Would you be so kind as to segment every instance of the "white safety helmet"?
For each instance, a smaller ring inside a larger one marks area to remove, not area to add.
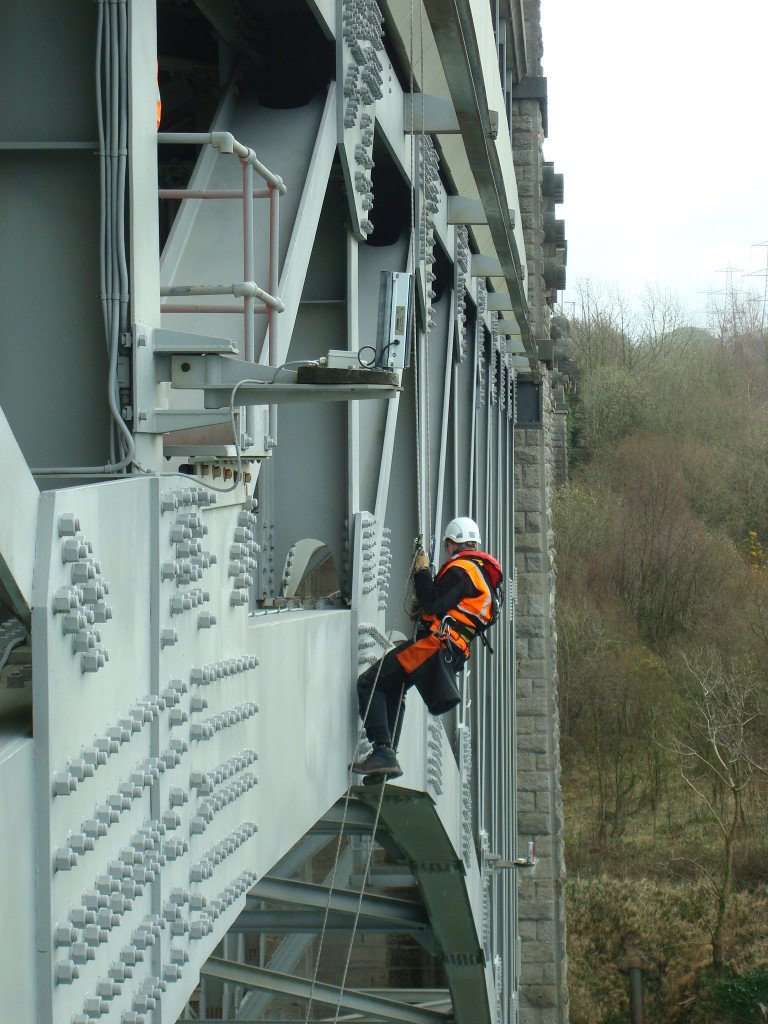
[[[445,528],[443,536],[444,541],[449,540],[459,544],[467,544],[472,543],[480,545],[481,541],[480,531],[477,523],[467,517],[457,517],[449,522]]]

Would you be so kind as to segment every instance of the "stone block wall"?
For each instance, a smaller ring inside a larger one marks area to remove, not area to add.
[[[511,101],[511,127],[514,163],[517,182],[528,270],[527,288],[532,328],[537,339],[549,338],[549,309],[545,301],[545,287],[542,274],[544,234],[541,189],[543,158],[542,150],[543,134],[540,106],[537,100],[526,99]]]
[[[544,234],[541,186],[542,182],[544,133],[540,103],[535,99],[512,99],[510,104],[512,145],[528,271],[527,288],[532,327],[537,340],[549,338],[550,310],[546,303],[546,293],[543,275],[543,256]],[[541,51],[540,0],[526,0],[524,7],[528,61],[528,75],[533,77],[542,76]]]
[[[553,429],[552,438],[554,486],[558,487],[565,483],[568,477],[568,452],[567,427],[568,411],[565,399],[565,387],[561,383],[552,387],[553,407]]]
[[[518,848],[522,850],[529,839],[535,840],[537,861],[535,871],[520,871],[518,913],[522,952],[520,983],[520,1024],[568,1024],[565,937],[563,819],[560,768],[556,654],[554,536],[552,518],[552,499],[555,480],[555,439],[562,422],[554,407],[550,375],[544,370],[541,425],[522,425],[515,430],[515,530],[518,603],[516,618],[517,794]]]

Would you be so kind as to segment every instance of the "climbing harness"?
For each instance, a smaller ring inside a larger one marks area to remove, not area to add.
[[[462,598],[451,612],[441,618],[434,614],[422,613],[421,620],[430,629],[430,635],[438,638],[444,649],[449,650],[448,643],[468,658],[471,641],[477,636],[492,655],[493,650],[484,633],[497,621],[503,601],[503,572],[499,563],[491,555],[471,549],[458,554],[443,565],[437,575],[436,581],[450,569],[458,566],[468,574],[476,591],[476,596]],[[446,653],[446,661],[451,660]]]

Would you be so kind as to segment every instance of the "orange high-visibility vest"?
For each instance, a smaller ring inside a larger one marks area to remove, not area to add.
[[[469,641],[477,630],[489,624],[493,614],[493,602],[490,588],[478,563],[465,555],[461,554],[443,565],[435,578],[436,582],[448,570],[458,566],[468,574],[472,583],[478,594],[470,597],[463,597],[453,609],[446,613],[447,623],[451,640],[467,656],[469,652]],[[428,625],[431,633],[435,633],[441,626],[442,619],[434,614],[422,613],[421,620]],[[468,628],[460,631],[453,627],[451,621]],[[465,633],[470,634],[468,639]]]

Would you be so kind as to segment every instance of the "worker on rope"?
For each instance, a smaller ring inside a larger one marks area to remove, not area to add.
[[[487,645],[483,633],[497,619],[503,598],[503,573],[498,561],[490,555],[479,550],[481,539],[478,525],[468,517],[458,517],[447,524],[443,537],[448,556],[433,580],[427,554],[420,547],[414,560],[414,586],[418,607],[418,623],[415,640],[401,643],[359,676],[357,687],[360,715],[373,750],[362,760],[353,762],[350,769],[357,774],[395,778],[402,775],[396,752],[404,710],[405,691],[415,685],[431,714],[441,715],[455,707],[461,700],[455,677],[463,668],[469,657],[472,640],[479,634]]]

